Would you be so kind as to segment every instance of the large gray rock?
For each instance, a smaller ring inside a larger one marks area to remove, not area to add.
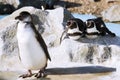
[[[61,44],[62,47],[65,47],[63,48],[65,53],[66,52],[69,56],[69,59],[73,62],[89,63],[96,64],[100,64],[107,61],[111,61],[109,60],[113,58],[111,57],[114,57],[117,53],[117,56],[120,56],[120,49],[119,51],[120,47],[120,38],[118,37],[113,38],[109,36],[104,36],[106,37],[99,37],[95,39],[90,39],[84,38],[77,41],[72,40],[68,39],[63,40]]]
[[[15,67],[16,64],[19,65],[18,49],[17,45],[16,32],[17,21],[14,18],[22,11],[27,11],[31,13],[32,14],[34,23],[36,27],[42,35],[48,47],[51,47],[59,45],[59,39],[64,29],[63,22],[64,21],[68,21],[66,20],[72,17],[69,12],[68,12],[62,8],[58,8],[54,10],[50,10],[42,11],[42,10],[31,7],[25,7],[23,8],[22,8],[16,11],[10,15],[6,17],[1,20],[0,21],[0,26],[1,24],[0,31],[0,62],[1,66],[0,64],[0,69],[7,69],[9,68],[14,69]],[[17,59],[14,61],[12,60]],[[13,66],[14,68],[12,68]]]
[[[103,18],[109,20],[111,22],[113,22],[120,21],[120,14],[119,16],[120,12],[120,5],[113,5],[113,6],[107,9],[101,13]]]
[[[119,37],[115,37],[113,38],[109,36],[104,36],[106,37],[99,37],[95,39],[90,39],[84,38],[77,41],[75,41],[71,39],[67,39],[67,38],[63,40],[59,46],[55,47],[49,48],[50,55],[52,59],[52,61],[48,63],[48,68],[61,67],[76,67],[85,66],[87,64],[92,65],[96,65],[98,64],[104,66],[115,67],[116,63],[114,62],[117,62],[120,58],[119,59],[120,55],[120,39]]]
[[[50,10],[42,11],[42,10],[31,7],[25,7],[21,9],[20,9],[9,16],[8,16],[0,21],[0,64],[0,71],[25,71],[24,68],[20,62],[19,58],[16,35],[16,26],[17,21],[13,19],[22,11],[29,11],[33,16],[34,23],[36,27],[42,35],[48,47],[49,52],[52,60],[51,62],[48,62],[48,67],[46,68],[52,68],[61,67],[66,68],[70,67],[77,68],[75,67],[85,66],[84,64],[90,63],[90,65],[95,64],[100,64],[103,66],[113,66],[118,59],[119,61],[120,53],[120,38],[118,37],[114,37],[114,38],[109,36],[101,37],[95,38],[97,39],[92,39],[82,38],[77,41],[65,38],[61,43],[61,45],[59,42],[61,35],[64,30],[64,28],[63,23],[72,17],[67,11],[62,8],[58,8],[54,10]],[[104,63],[108,63],[108,65],[106,64]]]

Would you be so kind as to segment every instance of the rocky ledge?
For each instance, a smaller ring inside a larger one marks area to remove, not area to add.
[[[14,18],[22,11],[27,11],[31,13],[32,14],[34,23],[36,27],[40,34],[42,34],[43,37],[48,47],[49,51],[52,61],[50,62],[48,62],[48,70],[49,68],[53,68],[60,67],[58,68],[67,67],[78,67],[82,66],[81,63],[98,64],[109,63],[109,65],[102,65],[105,66],[111,66],[110,64],[114,63],[114,61],[116,60],[116,62],[119,58],[120,48],[120,38],[118,37],[113,37],[115,38],[108,36],[100,37],[95,39],[91,39],[81,38],[80,40],[76,41],[69,39],[65,39],[60,43],[60,39],[61,35],[64,30],[64,25],[69,18],[73,17],[68,11],[60,7],[53,10],[45,10],[45,11],[31,7],[24,7],[16,11],[10,15],[0,20],[0,63],[0,71],[24,71],[24,69],[21,63],[20,62],[18,55],[19,54],[18,49],[16,35],[16,28],[17,22]],[[115,60],[113,56],[117,56]]]

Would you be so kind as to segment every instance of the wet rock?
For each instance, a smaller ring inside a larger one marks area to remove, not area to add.
[[[110,21],[111,22],[116,22],[120,21],[120,14],[119,16],[120,12],[120,5],[114,5],[112,6],[101,13],[103,18]]]

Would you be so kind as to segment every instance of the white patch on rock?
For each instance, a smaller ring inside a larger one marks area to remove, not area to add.
[[[109,20],[111,22],[120,21],[120,5],[114,5],[112,6],[101,13],[103,18]]]

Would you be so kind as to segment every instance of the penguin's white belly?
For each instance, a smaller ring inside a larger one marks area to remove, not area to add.
[[[92,28],[88,28],[87,31],[89,33],[98,32],[99,33],[97,29],[94,27]],[[98,35],[86,35],[87,38],[93,39],[98,37]]]
[[[18,30],[17,32],[17,36],[18,42],[19,50],[21,61],[25,67],[25,68],[35,70],[41,69],[41,68],[45,67],[45,66],[47,62],[47,60],[44,52],[41,46],[35,37],[35,36],[34,32],[30,29],[27,30],[25,29],[21,30]]]
[[[76,29],[69,29],[67,33],[69,34],[73,34],[77,32],[79,33],[80,32],[81,33],[78,28],[74,28]],[[80,35],[77,35],[73,36],[69,36],[70,39],[77,40],[80,38]]]
[[[94,27],[92,28],[88,28],[87,31],[88,33],[97,32],[99,31]]]
[[[80,39],[80,36],[69,36],[70,39],[76,40]]]

